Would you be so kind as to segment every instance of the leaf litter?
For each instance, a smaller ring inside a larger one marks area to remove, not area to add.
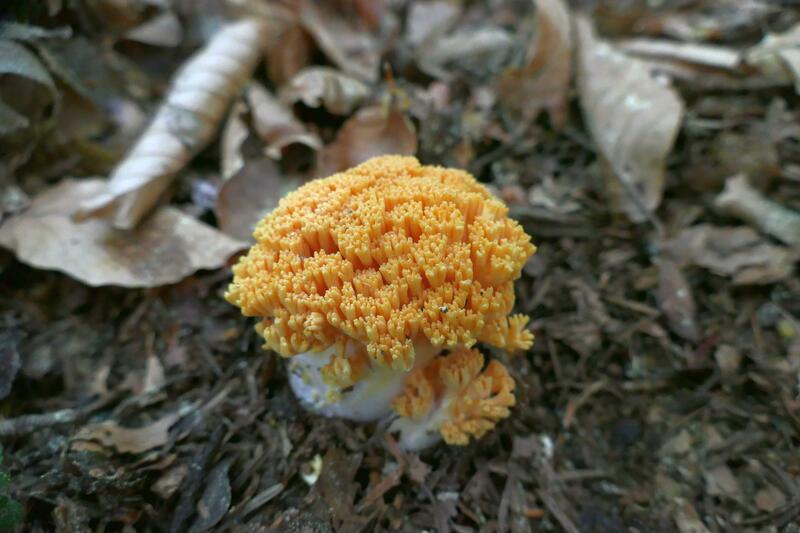
[[[585,3],[550,0],[484,3],[424,2],[291,2],[100,2],[84,4],[53,2],[0,29],[0,39],[24,50],[26,70],[5,56],[0,63],[0,164],[2,196],[0,288],[3,316],[0,386],[0,434],[11,476],[10,495],[28,509],[26,528],[43,529],[410,531],[654,531],[779,530],[797,521],[797,382],[800,365],[800,294],[796,224],[800,191],[794,57],[800,10],[761,2],[594,2],[589,14],[577,15]],[[540,247],[516,285],[516,306],[532,314],[537,343],[529,353],[508,362],[517,384],[517,409],[497,432],[466,448],[403,454],[380,426],[313,417],[294,401],[282,366],[261,345],[248,323],[221,300],[233,255],[251,238],[252,227],[286,192],[312,178],[387,152],[415,153],[427,163],[467,167],[509,206]],[[180,79],[231,23],[244,18],[264,24],[214,66],[244,68],[217,94],[214,83],[199,83],[198,103],[208,91],[220,96],[218,108],[195,105],[186,116],[201,122],[169,172],[148,175],[110,203],[106,215],[77,221],[72,216],[86,197],[110,199],[105,181],[172,97]],[[131,197],[128,215],[118,210]]]

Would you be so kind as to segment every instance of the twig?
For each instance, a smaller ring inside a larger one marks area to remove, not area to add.
[[[553,516],[554,516],[564,530],[570,533],[580,533],[580,531],[552,494],[545,490],[538,490],[537,493],[539,497]]]
[[[23,415],[19,417],[0,421],[0,439],[22,436],[40,429],[75,423],[87,417],[91,414],[116,400],[117,395],[113,394],[104,397],[82,408],[69,408],[47,413]]]

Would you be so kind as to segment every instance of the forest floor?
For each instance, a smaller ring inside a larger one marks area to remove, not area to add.
[[[487,2],[337,0],[323,3],[201,0],[6,1],[0,11],[0,302],[0,435],[11,498],[22,506],[24,531],[490,531],[645,532],[800,531],[800,279],[796,273],[800,242],[800,11],[794,2],[768,0],[579,0],[494,0]],[[402,452],[379,426],[313,416],[293,398],[280,357],[263,349],[252,323],[222,299],[236,254],[247,246],[251,226],[280,196],[308,179],[335,172],[383,152],[415,154],[423,163],[466,168],[505,202],[539,247],[516,284],[517,310],[531,315],[536,341],[530,352],[505,360],[517,384],[517,406],[495,431],[464,448],[440,445],[416,454]],[[246,33],[217,45],[237,71],[224,91],[207,79],[185,111],[192,124],[178,148],[164,145],[172,170],[155,174],[140,160],[105,184],[166,98],[182,64],[237,16],[262,21],[252,47]]]

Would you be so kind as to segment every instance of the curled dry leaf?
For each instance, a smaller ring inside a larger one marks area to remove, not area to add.
[[[796,24],[784,33],[778,34],[768,34],[760,43],[744,53],[744,62],[778,83],[795,84],[795,90],[800,94],[800,24]]]
[[[536,23],[535,37],[526,54],[525,63],[522,67],[507,70],[498,82],[498,92],[499,100],[503,105],[521,113],[526,120],[533,120],[544,108],[548,113],[551,121],[556,128],[565,126],[567,115],[568,87],[570,82],[573,44],[569,9],[563,0],[537,0]]]
[[[262,86],[252,81],[246,90],[246,98],[250,108],[253,125],[258,134],[267,145],[266,154],[275,159],[280,159],[283,149],[293,144],[302,144],[313,150],[319,150],[322,146],[322,142],[315,134],[308,132],[304,125],[296,119],[291,110],[287,107]]]
[[[378,155],[389,154],[413,155],[417,148],[417,139],[414,127],[404,112],[391,105],[374,105],[360,110],[341,127],[334,141],[320,152],[318,174],[329,175],[356,165]]]
[[[174,79],[168,94],[149,125],[136,144],[113,172],[105,189],[82,202],[76,216],[82,218],[99,215],[112,221],[115,228],[132,229],[154,208],[176,175],[200,149],[211,140],[230,102],[251,75],[260,56],[264,23],[253,19],[246,19],[224,26],[202,50],[189,59]]]
[[[657,299],[659,307],[667,319],[670,329],[682,338],[692,341],[697,341],[700,336],[700,330],[697,323],[696,314],[696,305],[691,288],[682,271],[675,262],[667,259],[661,259],[655,262],[660,276],[657,291]]]
[[[665,161],[677,135],[684,104],[671,88],[654,78],[645,64],[618,51],[608,43],[597,38],[589,20],[583,17],[576,17],[576,30],[578,41],[577,66],[578,86],[581,106],[589,129],[604,160],[609,165],[612,176],[607,182],[607,190],[612,210],[624,213],[633,221],[640,222],[648,218],[660,203],[665,185],[664,169]]]
[[[771,244],[749,227],[718,227],[706,224],[701,224],[686,229],[675,238],[664,243],[662,247],[665,257],[675,261],[679,265],[693,264],[706,268],[719,275],[731,277],[735,285],[769,284],[793,276],[794,264],[800,252]]]
[[[366,81],[376,81],[379,73],[380,47],[374,38],[358,18],[352,17],[348,18],[336,11],[329,4],[310,0],[299,0],[300,5],[299,12],[300,20],[307,32],[311,34],[318,46],[332,62],[344,71]]]
[[[300,23],[294,20],[279,26],[269,37],[266,46],[265,55],[268,74],[271,81],[278,86],[283,85],[304,68],[311,64],[313,52],[313,43],[308,33]]]
[[[244,241],[252,240],[252,231],[256,223],[277,205],[280,198],[300,184],[299,180],[283,176],[277,164],[267,157],[249,161],[237,172],[224,182],[220,188],[215,207],[215,213],[221,230],[231,237]]]
[[[348,115],[362,103],[371,94],[368,86],[357,79],[329,67],[310,67],[298,73],[281,92],[281,99],[291,104],[301,102],[309,107],[316,108],[322,106],[331,113],[339,115]]]
[[[169,442],[169,428],[180,418],[177,413],[167,415],[156,421],[144,426],[133,428],[121,426],[112,420],[84,426],[73,436],[72,441],[95,441],[106,447],[113,448],[119,453],[141,453],[161,446]]]
[[[5,221],[0,228],[0,245],[12,250],[20,261],[38,268],[58,270],[91,286],[112,285],[128,287],[152,287],[176,282],[200,269],[220,268],[232,254],[247,245],[233,239],[171,207],[161,208],[134,230],[120,230],[113,228],[106,221],[94,219],[76,223],[70,216],[75,206],[89,198],[94,198],[105,188],[102,179],[80,181],[66,179],[37,196],[28,210]]]
[[[223,179],[228,179],[241,169],[245,162],[242,152],[242,147],[249,134],[249,130],[245,120],[245,115],[247,111],[246,105],[242,101],[237,101],[232,108],[229,114],[222,131],[220,142],[221,153],[220,154],[220,160],[221,174]]]
[[[34,128],[51,114],[57,114],[60,107],[60,97],[52,78],[37,56],[24,46],[14,41],[0,39],[0,114],[0,182],[2,182],[18,168],[27,161],[39,139],[42,128]]]
[[[751,186],[747,178],[743,173],[729,178],[726,182],[724,190],[716,198],[714,204],[717,209],[723,212],[739,218],[756,227],[761,231],[778,239],[786,244],[800,248],[800,213],[787,208],[767,198],[757,190]]]

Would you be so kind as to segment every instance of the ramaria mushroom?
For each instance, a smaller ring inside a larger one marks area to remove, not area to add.
[[[310,182],[285,197],[254,229],[256,243],[236,265],[226,299],[248,316],[261,318],[256,328],[268,347],[289,359],[290,384],[300,401],[313,412],[361,421],[377,420],[395,414],[390,430],[399,432],[401,447],[418,450],[442,438],[449,444],[464,444],[489,432],[514,404],[514,382],[503,365],[494,359],[484,367],[484,357],[471,347],[478,341],[512,352],[529,349],[533,341],[526,315],[510,315],[514,302],[513,283],[535,248],[519,224],[507,217],[507,207],[465,171],[422,165],[413,157],[379,156],[342,173]]]

